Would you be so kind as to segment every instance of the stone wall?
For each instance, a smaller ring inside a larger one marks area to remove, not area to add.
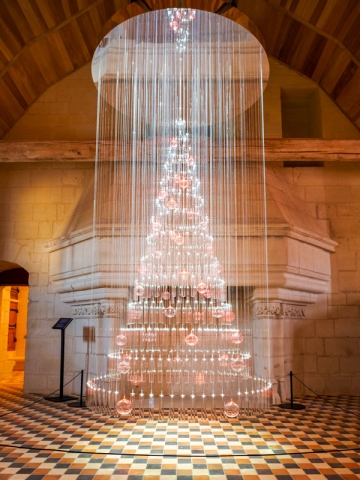
[[[47,244],[52,238],[61,236],[71,221],[84,188],[92,180],[94,164],[90,163],[86,164],[40,164],[31,163],[27,164],[0,164],[0,226],[1,232],[0,247],[0,256],[2,260],[16,263],[29,272],[29,299],[25,373],[25,390],[29,392],[49,393],[59,387],[60,332],[51,329],[56,320],[61,317],[71,317],[71,310],[68,305],[62,303],[59,296],[54,293],[49,282],[49,255]],[[71,324],[66,333],[66,381],[73,377],[74,373],[85,367],[85,355],[75,355],[77,350],[81,350],[81,345],[77,348],[75,340],[76,325]]]
[[[320,394],[360,394],[360,224],[359,220],[360,206],[360,172],[357,165],[349,166],[341,165],[322,168],[300,168],[286,169],[290,180],[302,191],[304,200],[311,206],[317,218],[328,220],[332,239],[338,243],[335,254],[331,254],[331,292],[320,296],[315,304],[307,307],[306,319],[296,320],[286,320],[285,337],[286,337],[288,370],[293,369],[307,385]]]

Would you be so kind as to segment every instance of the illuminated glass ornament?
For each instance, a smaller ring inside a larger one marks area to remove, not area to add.
[[[163,300],[168,300],[170,297],[170,292],[169,292],[166,290],[164,290],[161,294],[162,301]]]
[[[197,286],[197,291],[201,294],[203,294],[207,291],[208,287],[206,283],[202,282],[200,282]]]
[[[120,373],[125,374],[129,372],[130,370],[130,363],[128,361],[124,360],[122,360],[122,361],[118,363],[117,368],[119,372]]]
[[[175,316],[176,314],[176,309],[174,307],[170,306],[165,309],[165,315],[169,318],[171,318]]]
[[[171,198],[167,203],[167,205],[170,210],[174,210],[177,206],[177,202],[173,199],[175,198]]]
[[[205,384],[205,376],[204,372],[198,372],[195,374],[195,378],[194,380],[197,385],[201,385]]]
[[[130,376],[130,381],[134,386],[138,386],[143,381],[142,376],[140,376],[138,372],[131,375]]]
[[[232,359],[231,362],[231,369],[235,372],[240,372],[245,369],[246,365],[246,364],[241,356],[238,355],[238,356]]]
[[[184,238],[181,236],[177,236],[175,239],[175,243],[178,245],[182,245],[184,242]]]
[[[132,403],[128,400],[126,399],[125,394],[123,398],[123,399],[116,403],[116,412],[121,416],[127,416],[131,414],[132,410]]]
[[[186,344],[190,346],[194,346],[198,343],[199,339],[198,338],[193,332],[193,330],[191,330],[191,333],[186,336],[185,339]]]
[[[237,344],[238,344],[242,343],[244,338],[242,334],[238,331],[236,331],[231,335],[231,339],[232,343]]]
[[[134,288],[134,296],[137,297],[139,296],[140,297],[144,295],[145,290],[143,286],[141,285],[136,285]]]
[[[180,187],[183,189],[187,188],[189,183],[187,179],[184,176],[183,178],[179,183]]]
[[[224,353],[219,356],[219,365],[223,367],[224,367],[228,366],[229,358],[227,354],[225,353]]]
[[[218,306],[214,308],[212,313],[215,318],[222,318],[224,316],[224,312],[223,308]]]
[[[224,415],[230,418],[234,418],[238,416],[239,412],[239,406],[234,402],[233,401],[232,397],[230,401],[231,402],[226,403],[224,407]]]
[[[195,216],[195,211],[193,210],[188,210],[187,213],[187,217],[189,220],[193,220]]]
[[[154,333],[150,331],[150,332],[145,333],[144,336],[144,341],[149,342],[154,342],[155,340],[155,335]]]
[[[127,339],[126,335],[122,334],[117,335],[115,340],[117,345],[122,346],[126,345],[127,341]]]

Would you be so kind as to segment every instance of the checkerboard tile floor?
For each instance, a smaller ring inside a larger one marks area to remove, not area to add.
[[[285,410],[275,406],[263,415],[229,422],[215,421],[193,423],[185,421],[174,422],[143,419],[125,421],[93,413],[86,409],[71,408],[65,404],[55,404],[34,395],[22,395],[21,390],[21,381],[0,384],[0,479],[61,480],[149,479],[212,480],[255,480],[259,479],[298,480],[312,479],[347,480],[360,479],[360,397],[333,397],[321,398],[305,397],[300,400],[308,408],[297,411]],[[343,410],[355,412],[357,417]],[[1,415],[25,407],[16,412]]]

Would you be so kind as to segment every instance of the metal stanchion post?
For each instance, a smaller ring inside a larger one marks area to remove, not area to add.
[[[290,403],[288,403],[280,404],[279,407],[286,409],[297,410],[301,410],[306,408],[306,406],[302,404],[294,403],[293,398],[293,374],[291,370],[290,373]]]
[[[84,408],[86,408],[86,405],[84,401],[83,403],[83,378],[84,370],[81,370],[81,374],[80,378],[81,383],[80,388],[80,399],[78,402],[74,402],[67,404],[71,407]]]

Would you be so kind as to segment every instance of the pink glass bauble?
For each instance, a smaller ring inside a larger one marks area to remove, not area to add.
[[[175,240],[174,240],[177,245],[182,245],[184,242],[184,238],[181,236],[176,236]]]
[[[159,232],[161,230],[162,226],[160,222],[156,220],[152,223],[152,227],[155,232]]]
[[[226,312],[224,319],[226,323],[231,323],[233,322],[235,318],[235,314],[234,313],[230,311],[231,312]]]
[[[222,318],[224,315],[224,311],[222,307],[218,306],[213,309],[213,313],[212,313],[215,318]]]
[[[149,342],[154,342],[155,338],[155,334],[152,332],[148,332],[144,334],[144,341]]]
[[[197,286],[197,290],[200,294],[204,294],[208,289],[208,287],[204,282],[200,282]]]
[[[162,189],[159,193],[158,196],[160,199],[164,199],[166,196],[166,190]]]
[[[195,311],[193,315],[194,319],[194,322],[197,323],[202,321],[203,319],[203,313],[198,311]]]
[[[163,300],[168,300],[170,297],[170,292],[169,292],[166,290],[164,290],[161,294],[162,301]]]
[[[130,363],[124,360],[122,360],[117,366],[119,373],[125,374],[129,372],[130,370]]]
[[[177,31],[179,27],[179,26],[178,22],[174,21],[170,23],[170,25],[173,30],[173,31]]]
[[[238,330],[231,335],[231,339],[232,343],[237,344],[239,344],[243,342],[243,336]]]
[[[227,417],[232,418],[234,418],[238,416],[239,412],[239,406],[234,402],[233,401],[232,397],[230,401],[224,406],[224,413]]]
[[[189,210],[188,212],[187,210],[187,218],[190,220],[194,219],[195,215],[195,212],[193,210]]]
[[[136,285],[134,288],[134,296],[140,296],[140,297],[144,295],[145,290],[143,286],[141,285]]]
[[[194,19],[196,14],[195,10],[190,10],[188,18],[190,19],[188,20],[192,20]]]
[[[167,205],[170,210],[174,210],[177,206],[177,204],[175,200],[173,199],[175,198],[170,198],[170,199],[167,203]]]
[[[177,10],[176,12],[176,16],[179,20],[180,19],[182,18],[182,14],[181,10]]]
[[[194,334],[192,330],[191,329],[191,333],[186,336],[185,339],[186,344],[190,346],[195,346],[198,342],[199,341],[198,337]]]
[[[203,385],[205,382],[205,374],[202,372],[197,372],[195,375],[195,380],[194,380],[197,385]]]
[[[126,345],[127,341],[127,337],[123,334],[122,333],[118,335],[117,334],[115,341],[117,345],[121,346]]]
[[[231,369],[236,372],[240,372],[245,369],[246,365],[246,364],[240,356],[237,356],[231,360]]]
[[[184,176],[181,181],[179,183],[180,187],[184,189],[188,187],[188,181]]]
[[[207,244],[205,247],[205,249],[206,253],[211,254],[213,253],[213,245],[211,244]]]
[[[171,306],[170,306],[165,309],[165,315],[169,318],[171,318],[175,316],[176,312],[175,308]]]
[[[130,376],[130,382],[135,386],[139,385],[142,381],[142,377],[137,373],[136,373]]]
[[[188,277],[189,273],[188,271],[184,270],[180,272],[180,278],[184,281],[186,281]]]
[[[126,399],[125,394],[123,398],[123,399],[118,402],[117,403],[115,409],[116,407],[116,412],[121,416],[127,416],[131,414],[132,410],[132,403],[128,400]]]
[[[226,367],[228,364],[229,357],[228,356],[226,353],[219,355],[219,365],[223,367]]]

